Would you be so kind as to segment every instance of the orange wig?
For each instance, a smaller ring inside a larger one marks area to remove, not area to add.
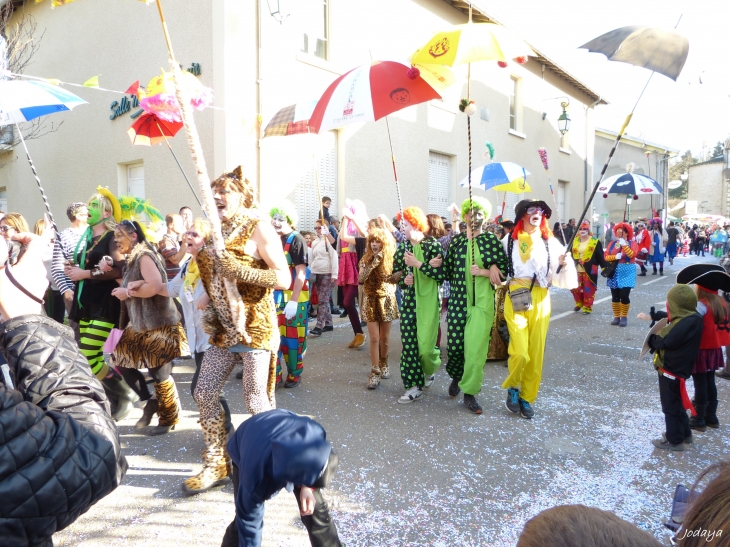
[[[428,220],[424,212],[419,207],[411,206],[403,210],[403,215],[408,222],[417,230],[424,233],[428,233],[429,227]],[[398,213],[397,218],[401,219],[400,213]]]
[[[553,232],[550,230],[546,216],[543,215],[542,218],[541,223],[539,227],[541,234],[542,239],[547,240],[553,236]],[[520,233],[524,232],[524,219],[520,219],[516,223],[512,232],[512,236],[513,240],[518,240]]]
[[[634,236],[633,229],[630,224],[623,222],[616,224],[613,229],[615,236],[618,229],[623,230],[625,239],[629,240],[627,241],[633,240]]]

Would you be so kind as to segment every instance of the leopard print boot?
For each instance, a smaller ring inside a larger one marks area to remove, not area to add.
[[[179,397],[174,380],[171,377],[162,382],[154,384],[158,406],[158,426],[151,428],[147,431],[147,435],[154,436],[165,434],[172,430],[179,421],[180,405]]]
[[[375,389],[379,386],[381,377],[381,371],[379,366],[375,367],[372,367],[369,379],[367,386],[368,389]]]
[[[390,377],[388,362],[388,361],[387,357],[382,357],[379,359],[380,371],[380,377],[383,379],[389,379]]]
[[[221,413],[220,417],[213,423],[201,423],[204,440],[206,447],[202,453],[203,468],[199,474],[184,481],[182,488],[187,495],[192,495],[204,492],[216,486],[227,483],[230,479],[232,471],[231,461],[225,447],[225,416]]]

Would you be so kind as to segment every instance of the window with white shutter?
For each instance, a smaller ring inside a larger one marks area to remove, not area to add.
[[[299,219],[297,230],[314,231],[314,223],[319,216],[320,208],[320,200],[319,195],[331,198],[332,202],[329,209],[331,215],[338,216],[337,193],[337,161],[336,136],[334,132],[330,131],[319,136],[329,141],[327,146],[321,148],[326,151],[319,158],[317,165],[318,169],[316,173],[314,168],[310,169],[300,180],[294,192],[293,201],[298,213]],[[317,178],[320,186],[319,193],[317,187]]]
[[[440,215],[448,218],[450,216],[447,209],[450,203],[451,163],[451,156],[446,155],[434,152],[429,152],[428,196],[428,208],[426,212]]]
[[[517,194],[506,192],[506,197],[504,198],[505,206],[505,210],[503,216],[503,220],[508,220],[515,221],[515,207],[517,203],[523,199],[523,194]],[[498,203],[498,207],[501,207],[502,203]]]

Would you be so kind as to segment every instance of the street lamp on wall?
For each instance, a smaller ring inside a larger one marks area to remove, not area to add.
[[[269,9],[271,15],[275,20],[281,24],[288,18],[290,14],[282,14],[280,4],[282,0],[267,0],[267,5]],[[272,2],[275,3],[275,10],[272,6]]]
[[[566,108],[568,107],[569,103],[563,101],[560,106],[564,109],[558,119],[558,128],[561,134],[561,135],[565,135],[569,130],[571,120],[567,112]]]

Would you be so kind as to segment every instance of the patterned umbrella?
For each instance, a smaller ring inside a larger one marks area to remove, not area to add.
[[[264,130],[263,138],[274,136],[287,136],[301,134],[314,133],[309,124],[309,120],[318,101],[315,100],[291,105],[281,109],[271,119]]]
[[[661,186],[656,180],[644,175],[633,173],[623,173],[623,174],[612,176],[602,182],[598,189],[599,191],[603,192],[605,197],[610,193],[634,195],[663,194]]]
[[[470,178],[473,186],[478,186],[485,190],[493,189],[501,191],[516,193],[530,192],[532,191],[529,185],[526,181],[526,176],[532,174],[521,166],[512,162],[494,162],[489,164],[479,167],[471,172],[471,177],[466,176],[460,183],[460,187],[466,187],[469,183]]]

